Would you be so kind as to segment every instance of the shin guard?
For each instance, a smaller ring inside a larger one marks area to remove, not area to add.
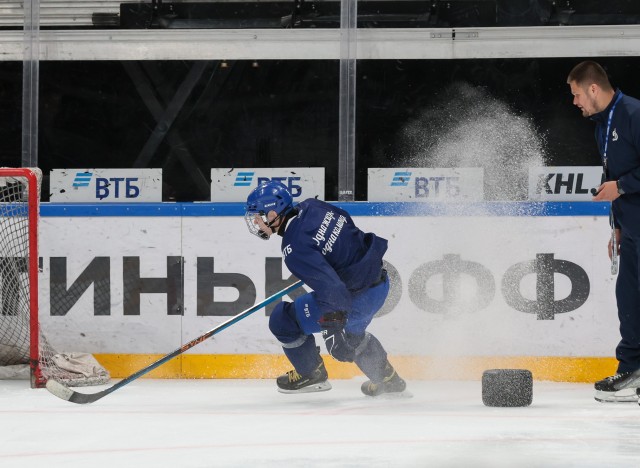
[[[288,344],[282,344],[284,352],[287,357],[297,372],[302,375],[308,375],[315,370],[322,361],[313,335],[307,335],[306,338],[302,343],[292,347],[294,343]],[[295,343],[296,345],[299,341],[297,339]]]
[[[364,338],[356,349],[354,361],[366,376],[373,382],[381,382],[385,377],[385,371],[387,363],[387,354],[378,339],[366,331]]]

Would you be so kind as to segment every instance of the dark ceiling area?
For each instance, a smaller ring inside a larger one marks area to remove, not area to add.
[[[640,22],[640,3],[636,0],[561,0],[432,0],[428,1],[396,0],[373,1],[363,0],[357,2],[358,16],[358,26],[364,28],[438,28],[579,25],[605,25],[636,24]],[[160,0],[140,3],[122,3],[119,15],[96,16],[93,23],[123,28],[287,28],[339,27],[341,1],[309,0],[242,2],[168,2]]]

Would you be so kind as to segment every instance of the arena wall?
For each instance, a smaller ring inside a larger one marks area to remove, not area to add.
[[[608,204],[583,202],[498,202],[469,204],[383,203],[342,203],[364,230],[374,231],[390,241],[385,263],[393,281],[389,299],[369,329],[382,340],[392,360],[409,379],[476,379],[489,367],[531,368],[537,380],[592,381],[615,370],[614,349],[619,339],[614,291],[615,281],[606,252],[610,231],[607,220]],[[271,295],[292,281],[281,259],[279,240],[263,241],[248,233],[239,203],[60,204],[41,205],[40,252],[40,319],[48,339],[60,351],[92,352],[114,377],[124,377]],[[150,377],[183,378],[271,378],[289,369],[278,344],[268,329],[268,306],[151,373]],[[353,364],[335,363],[328,355],[325,360],[333,378],[348,378],[359,374]]]

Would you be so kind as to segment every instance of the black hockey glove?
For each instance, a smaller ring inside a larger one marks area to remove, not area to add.
[[[343,329],[347,322],[347,311],[332,311],[334,312],[329,312],[322,315],[318,322],[321,327],[326,330],[338,330]]]

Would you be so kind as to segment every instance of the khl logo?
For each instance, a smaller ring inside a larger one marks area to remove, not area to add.
[[[394,176],[390,185],[391,186],[401,186],[405,187],[408,186],[412,172],[395,172]]]
[[[72,186],[75,187],[85,187],[89,186],[91,179],[93,174],[90,172],[77,172]]]
[[[234,185],[234,186],[238,186],[242,187],[251,185],[255,172],[238,172]]]

